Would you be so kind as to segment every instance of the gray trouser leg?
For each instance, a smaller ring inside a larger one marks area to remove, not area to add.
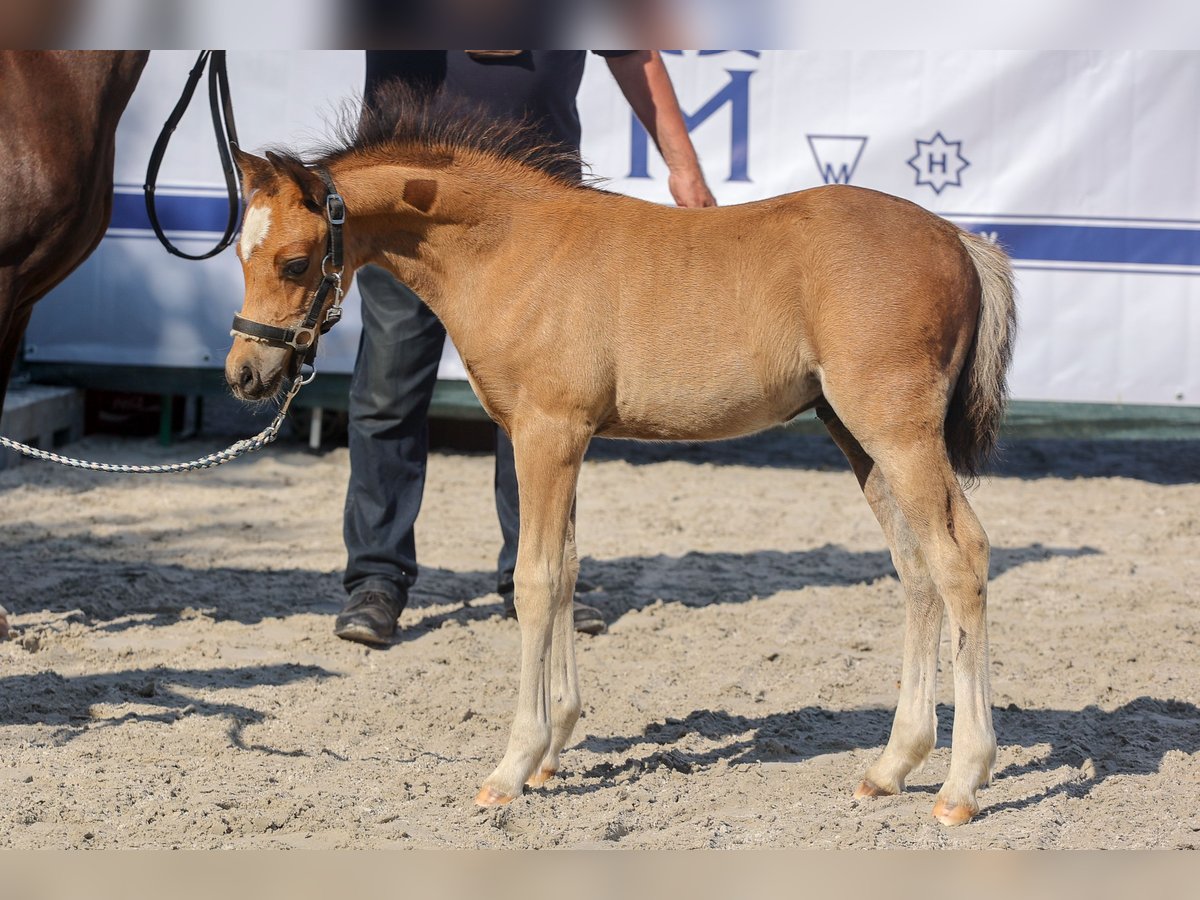
[[[344,584],[349,593],[361,588],[380,589],[395,597],[405,593],[418,577],[414,529],[422,498],[428,450],[428,412],[445,338],[444,328],[415,293],[379,267],[366,266],[357,275],[362,308],[363,330],[351,385],[349,409],[349,443],[351,467],[344,514],[344,538],[348,555]],[[498,583],[511,582],[516,560],[519,528],[519,501],[512,445],[504,431],[496,428],[495,500],[503,541],[498,560]]]
[[[428,412],[445,337],[444,327],[416,294],[382,269],[367,265],[357,275],[362,302],[363,330],[350,390],[349,411],[349,445],[351,469],[344,514],[344,538],[348,554],[344,584],[348,592],[361,588],[379,589],[396,596],[412,585],[418,574],[413,526],[421,505],[428,449]]]
[[[512,443],[503,429],[496,427],[496,457],[494,481],[496,506],[503,542],[497,564],[498,586],[508,588],[512,583],[517,557],[519,526],[519,496]]]

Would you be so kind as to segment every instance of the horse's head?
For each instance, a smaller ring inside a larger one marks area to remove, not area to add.
[[[328,288],[326,276],[340,268],[341,260],[329,260],[331,219],[326,202],[331,190],[321,175],[294,159],[270,153],[264,159],[235,149],[235,159],[242,173],[246,208],[237,250],[243,269],[246,287],[242,309],[235,321],[235,339],[226,360],[225,377],[235,395],[244,400],[262,400],[276,395],[286,376],[295,376],[308,349],[314,345],[329,310],[338,300],[338,290]],[[322,303],[314,303],[324,285],[326,291]]]

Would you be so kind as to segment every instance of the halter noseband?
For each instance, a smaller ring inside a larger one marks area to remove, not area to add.
[[[343,262],[342,229],[345,219],[345,205],[342,197],[337,192],[330,175],[324,168],[317,167],[313,170],[322,178],[328,190],[325,200],[325,212],[328,223],[327,252],[322,261],[322,280],[313,295],[307,315],[299,326],[287,328],[257,322],[235,314],[230,335],[246,337],[277,347],[290,348],[303,355],[302,363],[311,365],[315,356],[318,339],[338,322],[342,315],[341,303],[344,295],[342,284]],[[334,302],[318,325],[318,319],[331,290],[335,293]]]

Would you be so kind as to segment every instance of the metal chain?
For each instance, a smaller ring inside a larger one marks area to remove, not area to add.
[[[102,463],[61,456],[55,453],[43,450],[0,436],[0,445],[32,458],[58,463],[66,466],[96,471],[138,474],[165,474],[186,472],[220,466],[241,456],[260,450],[276,439],[291,402],[302,386],[312,380],[311,374],[308,378],[296,377],[278,413],[270,424],[255,436],[237,442],[224,450],[187,462],[156,465],[134,465]]]

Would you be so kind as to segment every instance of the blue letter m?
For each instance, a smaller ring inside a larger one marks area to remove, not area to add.
[[[749,79],[754,74],[754,70],[725,70],[731,76],[728,84],[712,97],[693,114],[683,113],[687,128],[690,133],[728,103],[731,108],[731,129],[730,172],[728,181],[751,181],[748,173],[749,111]],[[650,178],[648,163],[649,135],[635,115],[631,115],[631,157],[630,178]]]

